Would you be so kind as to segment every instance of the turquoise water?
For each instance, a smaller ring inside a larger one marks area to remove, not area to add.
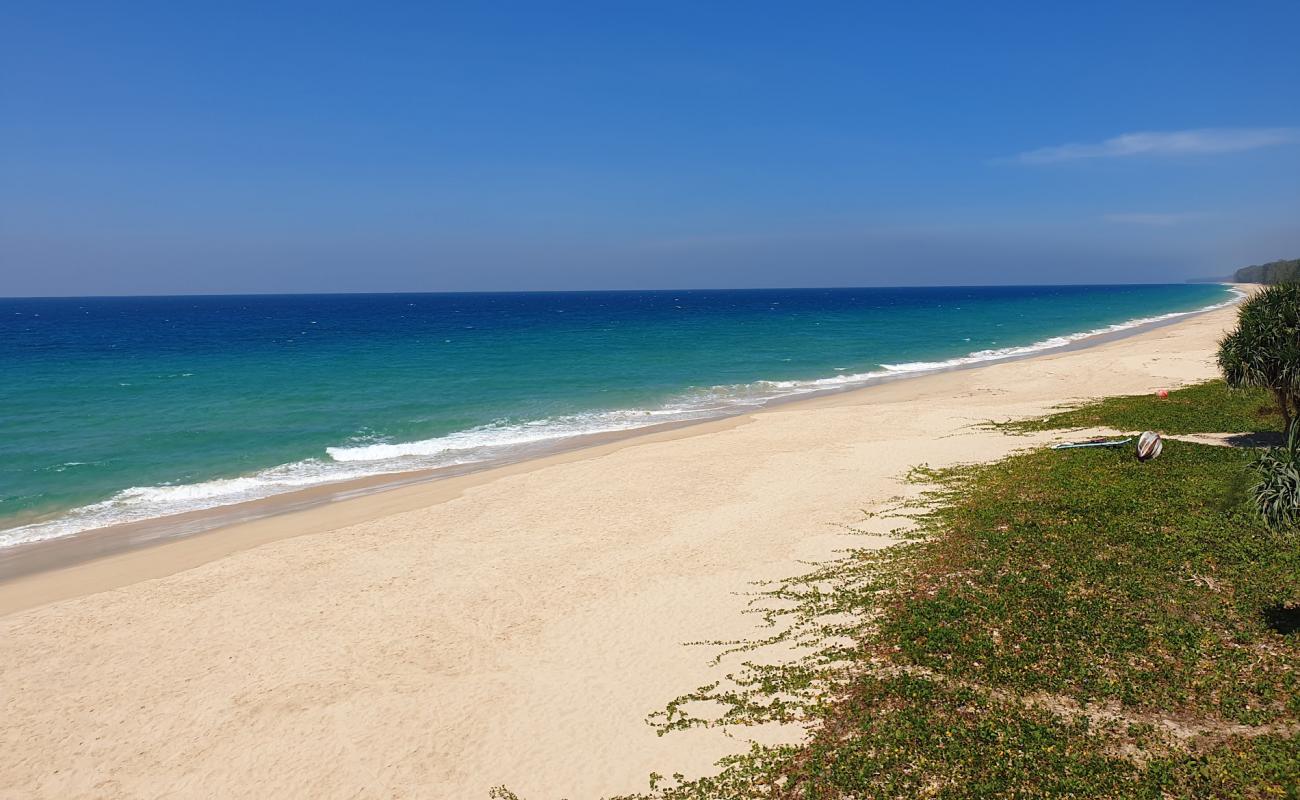
[[[494,460],[570,436],[727,414],[791,394],[864,384],[882,376],[1005,357],[1066,344],[1081,335],[1223,303],[1233,295],[1220,285],[875,289],[32,299],[0,299],[0,546],[52,537],[110,524],[238,502],[323,483],[377,474]]]

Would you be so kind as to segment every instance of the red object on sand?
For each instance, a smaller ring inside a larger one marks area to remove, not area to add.
[[[1157,397],[1161,399],[1167,399],[1169,395],[1169,391],[1162,389],[1157,391]]]

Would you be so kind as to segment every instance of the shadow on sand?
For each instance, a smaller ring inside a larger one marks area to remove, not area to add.
[[[1230,446],[1248,448],[1277,447],[1285,445],[1285,438],[1280,431],[1256,431],[1255,432],[1236,434],[1227,437],[1223,440]]]

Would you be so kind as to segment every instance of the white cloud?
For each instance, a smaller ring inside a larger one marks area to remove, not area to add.
[[[1186,222],[1204,219],[1213,215],[1206,212],[1131,212],[1127,213],[1113,213],[1103,215],[1103,219],[1108,222],[1139,225],[1168,227],[1178,225]]]
[[[1126,133],[1098,143],[1073,143],[1036,149],[1019,154],[1009,159],[1020,164],[1037,165],[1084,159],[1142,156],[1166,156],[1238,152],[1300,141],[1300,128],[1225,128],[1159,132],[1142,132]]]

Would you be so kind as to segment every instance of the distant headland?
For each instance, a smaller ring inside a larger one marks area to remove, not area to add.
[[[1270,284],[1300,281],[1300,258],[1289,260],[1279,260],[1263,264],[1244,267],[1235,271],[1233,281],[1240,283],[1251,283]]]

